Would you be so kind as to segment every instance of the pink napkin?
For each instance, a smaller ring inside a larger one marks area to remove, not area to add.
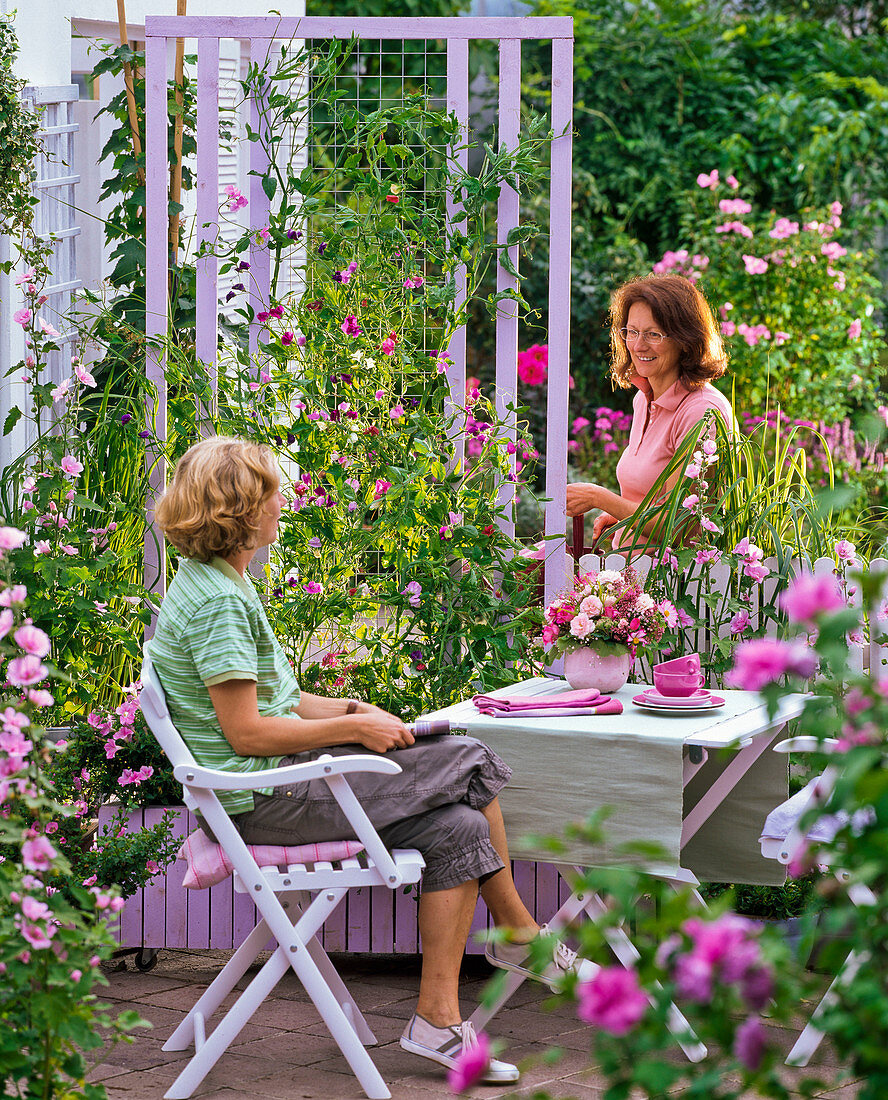
[[[622,702],[602,694],[596,689],[584,689],[559,693],[558,695],[529,698],[525,696],[501,697],[478,695],[473,698],[473,703],[481,713],[491,716],[505,717],[512,715],[524,717],[585,715],[590,714],[622,714]]]

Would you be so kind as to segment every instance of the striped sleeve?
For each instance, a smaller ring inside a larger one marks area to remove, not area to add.
[[[236,593],[216,595],[202,604],[193,615],[187,629],[182,632],[183,646],[191,657],[200,680],[207,685],[223,682],[228,679],[241,679],[258,680],[258,661],[257,648],[251,621],[243,600]]]

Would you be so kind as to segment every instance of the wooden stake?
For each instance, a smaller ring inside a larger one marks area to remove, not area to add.
[[[133,70],[129,62],[125,61],[123,66],[128,108],[128,114],[135,157],[138,165],[138,160],[141,155],[141,144],[139,132],[137,111],[134,90]],[[120,41],[122,46],[129,46],[125,11],[125,0],[117,0]],[[139,183],[144,186],[145,178],[143,169],[140,164],[137,169]]]
[[[175,98],[178,109],[174,121],[174,159],[170,171],[170,198],[172,203],[179,204],[181,200],[182,167],[183,116],[184,96],[183,92],[184,70],[184,39],[177,37],[175,56]],[[171,266],[175,268],[178,253],[180,218],[178,213],[170,214],[170,242]],[[177,0],[177,16],[187,15],[187,0]]]

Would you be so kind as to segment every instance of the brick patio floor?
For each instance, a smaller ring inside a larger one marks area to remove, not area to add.
[[[361,1100],[365,1096],[293,974],[284,978],[194,1094],[202,1100]],[[154,1026],[134,1032],[135,1042],[115,1046],[89,1079],[104,1082],[110,1100],[160,1100],[187,1060],[188,1053],[164,1053],[161,1045],[228,957],[228,952],[164,950],[152,972],[139,974],[128,961],[127,969],[106,971],[110,984],[103,997],[117,1011],[133,1007]],[[490,1034],[504,1041],[504,1057],[519,1064],[523,1072],[519,1086],[478,1086],[472,1094],[479,1098],[550,1096],[591,1100],[605,1096],[606,1081],[589,1060],[588,1029],[579,1023],[570,1005],[554,1006],[546,988],[528,981],[489,1026]],[[451,1096],[443,1072],[400,1049],[397,1040],[413,1009],[419,985],[419,958],[407,956],[338,955],[333,960],[380,1041],[372,1055],[395,1100],[424,1100]],[[837,1065],[825,1043],[808,1071],[787,1068],[785,1081],[793,1096],[802,1095],[792,1088],[805,1076],[816,1074],[826,1082],[814,1095],[831,1100],[855,1097],[858,1088]],[[492,970],[481,957],[466,957],[462,993],[464,1011],[470,1012]],[[773,1028],[781,1049],[789,1050],[799,1030]],[[548,1048],[559,1046],[563,1054],[554,1064],[543,1058]]]

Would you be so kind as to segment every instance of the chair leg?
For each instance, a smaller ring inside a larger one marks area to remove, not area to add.
[[[490,1021],[508,1001],[520,986],[527,980],[525,975],[512,971],[505,971],[505,978],[500,993],[491,1005],[480,1004],[472,1014],[470,1020],[477,1032],[483,1030]]]
[[[326,983],[347,1015],[356,1033],[364,1046],[377,1046],[377,1039],[322,946],[315,936],[305,946]]]
[[[163,1051],[187,1050],[194,1042],[194,1017],[199,1013],[206,1019],[210,1018],[244,975],[269,939],[270,932],[263,918],[248,935],[222,970],[208,987],[179,1026],[162,1046]]]
[[[836,990],[842,985],[852,980],[868,957],[867,953],[854,952],[852,951],[812,1014],[810,1019],[786,1058],[785,1065],[805,1067],[818,1048],[825,1034],[816,1026],[826,1009],[836,1002],[837,998]]]

